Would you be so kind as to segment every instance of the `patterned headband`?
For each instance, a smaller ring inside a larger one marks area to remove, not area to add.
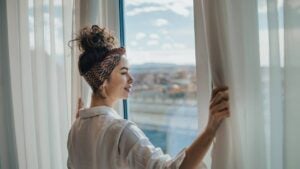
[[[126,52],[125,48],[115,48],[113,49],[108,51],[105,55],[105,57],[103,61],[99,62],[92,66],[92,68],[82,75],[92,88],[93,91],[96,92],[100,86],[104,83],[105,79],[109,79],[108,78],[115,67],[117,66],[121,59],[121,56]]]

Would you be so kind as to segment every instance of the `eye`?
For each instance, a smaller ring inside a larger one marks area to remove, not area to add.
[[[128,73],[126,72],[121,72],[122,75],[126,75]]]

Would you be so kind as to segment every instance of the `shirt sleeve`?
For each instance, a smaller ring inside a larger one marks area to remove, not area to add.
[[[121,160],[129,166],[129,168],[136,169],[179,169],[179,168],[185,157],[186,153],[186,149],[183,149],[176,157],[172,159],[169,154],[164,154],[161,149],[153,146],[153,145],[141,130],[133,123],[129,123],[124,129],[120,138],[119,147],[119,152]],[[205,164],[201,164],[198,169],[206,169]]]

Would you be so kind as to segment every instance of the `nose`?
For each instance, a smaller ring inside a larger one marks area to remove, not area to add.
[[[128,83],[131,84],[133,83],[134,79],[132,75],[128,73],[129,78],[128,79]]]

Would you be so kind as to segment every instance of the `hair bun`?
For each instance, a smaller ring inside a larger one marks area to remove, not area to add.
[[[79,49],[83,51],[87,51],[96,49],[97,50],[101,50],[105,51],[110,50],[116,47],[117,43],[115,37],[109,32],[104,28],[102,28],[96,25],[94,25],[90,27],[86,27],[82,29],[81,30],[79,36],[76,38],[79,42]]]

